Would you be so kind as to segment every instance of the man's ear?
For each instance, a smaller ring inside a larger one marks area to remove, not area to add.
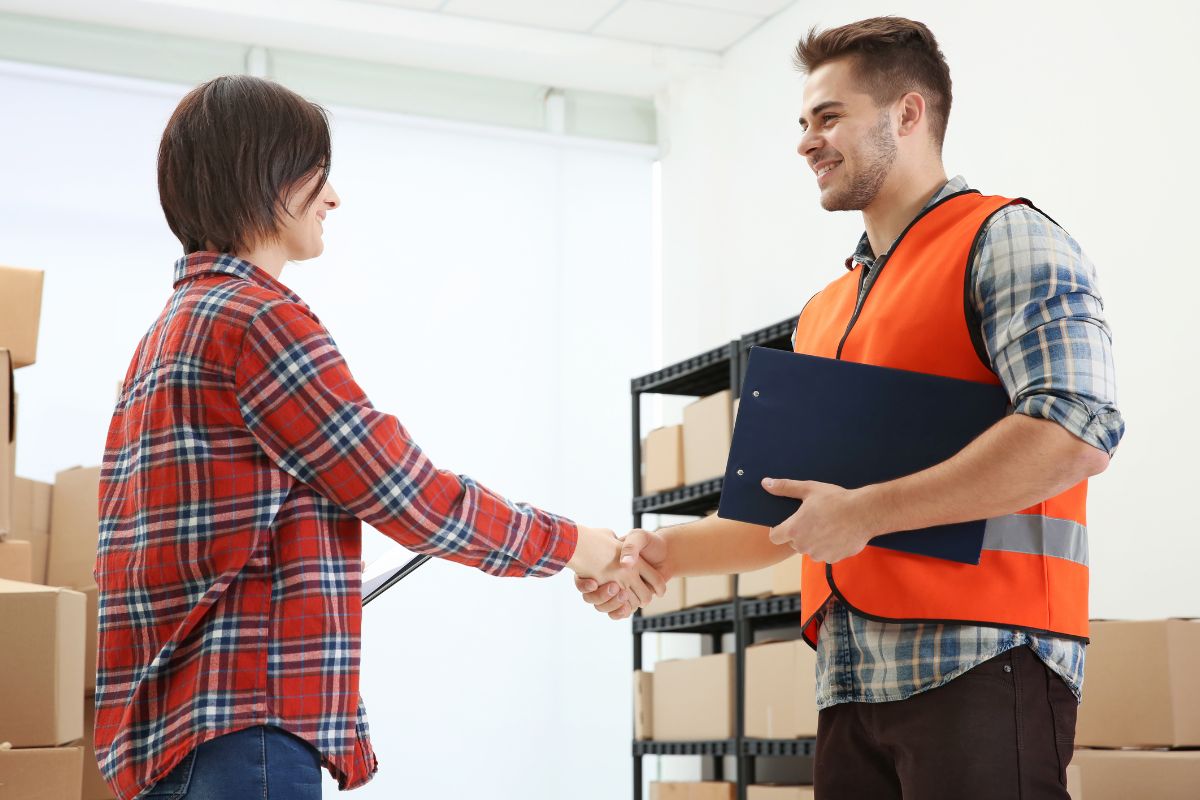
[[[904,136],[911,135],[917,128],[926,115],[926,105],[924,97],[919,92],[908,92],[898,102],[899,119],[898,124],[898,136]]]

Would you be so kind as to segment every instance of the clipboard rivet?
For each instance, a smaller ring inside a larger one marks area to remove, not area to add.
[[[744,476],[744,470],[742,469],[738,469],[737,471],[737,475],[740,476]]]
[[[752,393],[753,397],[757,398],[760,396],[760,392],[758,390],[754,390]]]

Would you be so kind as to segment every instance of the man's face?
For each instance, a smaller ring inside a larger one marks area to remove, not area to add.
[[[819,189],[821,205],[826,210],[864,210],[875,199],[896,158],[897,146],[888,112],[877,107],[871,96],[859,89],[851,63],[844,59],[822,65],[811,73],[804,87],[801,126],[804,132],[797,150],[814,171]]]

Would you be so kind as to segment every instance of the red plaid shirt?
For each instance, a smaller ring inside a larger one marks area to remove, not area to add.
[[[254,265],[227,254],[193,253],[176,263],[175,293],[134,354],[108,433],[100,490],[101,527],[96,570],[100,607],[95,747],[102,772],[120,799],[132,798],[164,776],[194,747],[221,734],[260,724],[277,725],[312,743],[343,790],[366,783],[377,767],[358,690],[361,618],[361,519],[412,550],[454,560],[500,576],[551,575],[572,556],[578,532],[571,522],[536,509],[511,503],[467,478],[435,469],[396,418],[374,409],[351,375],[328,332],[299,297]]]

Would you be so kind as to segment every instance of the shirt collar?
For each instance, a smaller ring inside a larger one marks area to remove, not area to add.
[[[874,264],[875,257],[866,232],[864,232],[851,256],[846,259],[845,265],[848,270],[852,270],[857,266],[864,264],[870,266]],[[956,176],[945,183],[941,189],[932,196],[919,213],[922,213],[951,194],[968,190],[969,186],[961,175]]]
[[[209,251],[198,251],[185,255],[176,261],[174,272],[174,284],[177,288],[180,283],[207,274],[220,274],[231,275],[274,290],[295,302],[304,305],[303,301],[286,286],[274,278],[269,273],[250,262],[232,254]]]

